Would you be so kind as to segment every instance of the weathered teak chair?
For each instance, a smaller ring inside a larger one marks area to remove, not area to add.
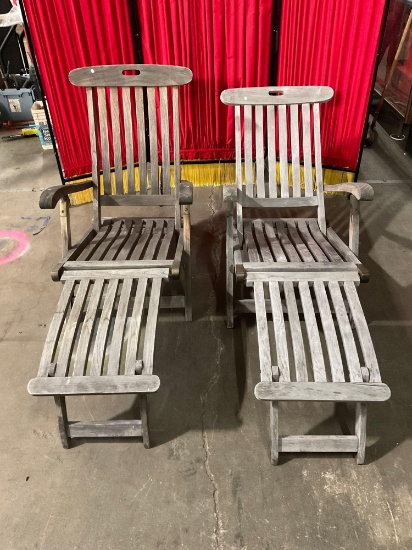
[[[234,312],[256,312],[261,382],[255,387],[255,397],[270,401],[271,457],[273,463],[277,462],[279,452],[314,451],[356,452],[358,464],[364,462],[366,429],[366,402],[387,400],[390,395],[388,387],[382,383],[372,342],[355,286],[369,276],[358,260],[359,211],[358,200],[372,200],[373,192],[368,184],[355,183],[324,186],[322,180],[319,104],[333,98],[333,90],[328,87],[271,87],[227,90],[220,95],[224,104],[235,106],[236,186],[225,189],[225,200],[229,206],[227,225],[227,324],[233,328]],[[357,402],[355,435],[321,435],[278,436],[278,401],[296,401]],[[349,248],[325,222],[324,190],[343,191],[351,195]],[[255,219],[248,214],[251,208],[269,209],[291,207],[317,207],[317,217],[274,218],[266,211],[265,218]],[[253,299],[241,299],[234,302],[234,281],[253,287]],[[256,151],[256,176],[253,175],[252,142]],[[289,188],[288,165],[291,158],[292,186]],[[242,158],[244,163],[246,185],[242,186]],[[276,177],[277,151],[279,156],[280,178]],[[268,313],[273,317],[273,329],[268,324]],[[265,156],[269,181],[265,181]],[[305,189],[301,189],[301,171]],[[314,179],[312,168],[314,158]]]
[[[59,410],[59,427],[63,445],[67,448],[72,437],[105,437],[142,436],[145,447],[149,446],[147,411],[147,394],[158,389],[160,380],[153,372],[154,346],[159,307],[183,308],[187,320],[191,320],[190,249],[190,217],[189,206],[192,202],[192,184],[180,180],[179,123],[179,86],[189,83],[192,78],[191,70],[182,67],[143,65],[81,67],[72,71],[68,77],[74,85],[86,87],[92,159],[92,177],[90,181],[50,188],[43,192],[40,199],[40,208],[53,208],[60,202],[65,255],[52,273],[52,278],[64,282],[62,293],[48,333],[37,377],[29,381],[28,390],[31,395],[53,395]],[[141,420],[118,420],[88,423],[68,422],[64,396],[90,394],[140,394]],[[89,188],[93,189],[93,226],[75,246],[71,247],[68,200],[69,194]],[[133,206],[133,218],[102,218],[101,209],[108,206]],[[165,282],[174,278],[178,288],[161,296]],[[171,187],[171,161],[173,157],[175,187]],[[153,207],[160,207],[162,217],[153,217]],[[111,181],[111,159],[114,159],[114,186]],[[127,165],[127,178],[123,184],[123,162]],[[135,157],[139,159],[137,172],[135,168]],[[100,175],[101,167],[103,175],[101,186]]]

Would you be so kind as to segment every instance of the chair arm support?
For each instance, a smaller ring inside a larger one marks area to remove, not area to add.
[[[233,203],[237,202],[237,189],[236,185],[227,185],[223,186],[223,202],[228,203]]]
[[[368,184],[363,182],[356,182],[352,183],[346,183],[331,185],[325,185],[323,189],[327,192],[345,192],[350,194],[354,196],[357,200],[362,201],[368,201],[373,200],[374,195],[374,191],[372,187]]]
[[[179,204],[182,205],[191,205],[193,202],[193,185],[190,181],[182,180],[179,185],[178,192],[178,196]]]
[[[73,193],[83,191],[93,187],[93,182],[90,180],[82,182],[71,184],[63,185],[51,187],[43,191],[40,197],[39,204],[40,209],[54,209],[60,199],[68,196]]]

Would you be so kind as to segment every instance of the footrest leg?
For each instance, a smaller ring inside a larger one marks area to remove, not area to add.
[[[148,413],[147,394],[139,394],[140,404],[140,411],[142,424],[143,438],[143,443],[145,448],[148,449],[150,448],[149,430],[148,421]]]
[[[366,437],[367,408],[366,403],[357,403],[356,406],[355,429],[355,434],[358,438],[358,449],[356,457],[358,464],[363,464],[365,459]]]
[[[64,448],[67,449],[70,447],[69,440],[67,433],[68,422],[66,405],[65,398],[60,396],[55,396],[54,399],[59,412],[58,420],[58,424],[61,441]]]
[[[278,401],[270,401],[270,420],[271,442],[271,462],[273,465],[277,465],[279,456],[279,421],[278,423],[279,410]]]

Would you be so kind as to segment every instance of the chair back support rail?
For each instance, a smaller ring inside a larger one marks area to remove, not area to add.
[[[94,218],[94,228],[99,229],[101,221],[100,207],[108,205],[153,206],[160,204],[175,206],[176,226],[180,228],[180,211],[176,189],[181,178],[180,162],[179,87],[192,81],[192,73],[189,68],[175,66],[130,64],[126,65],[83,67],[70,72],[69,79],[72,84],[86,88],[92,162]],[[172,160],[174,165],[175,193],[170,186]],[[103,175],[103,194],[100,193],[100,175],[101,171]],[[127,170],[126,186],[123,182],[123,165]],[[112,190],[111,173],[114,166],[115,185]],[[137,158],[138,178],[134,169]]]
[[[334,93],[332,88],[324,86],[312,86],[294,87],[269,87],[229,89],[222,92],[221,97],[222,102],[235,108],[236,185],[238,190],[237,213],[237,229],[243,238],[243,208],[252,207],[256,208],[316,206],[318,210],[318,223],[322,232],[326,232],[321,152],[320,127],[320,112],[319,105],[330,100]],[[304,189],[301,189],[301,164],[303,164]],[[245,189],[243,190],[242,158],[244,162]],[[289,187],[289,160],[291,164],[291,173],[292,185]],[[267,161],[267,181],[265,181],[265,157]],[[315,169],[315,178],[313,182],[312,169],[313,162]],[[254,155],[256,160],[254,176],[253,172],[253,159]],[[279,169],[277,172],[277,160],[279,160]]]

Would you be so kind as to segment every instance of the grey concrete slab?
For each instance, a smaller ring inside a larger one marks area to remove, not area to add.
[[[49,212],[50,224],[35,236],[29,231],[26,216],[36,220],[46,213],[38,209],[39,189],[59,183],[52,155],[46,158],[40,147],[33,153],[37,159],[25,157],[25,143],[13,141],[14,158],[25,175],[16,189],[7,175],[0,174],[0,231],[27,231],[30,246],[26,253],[11,263],[0,265],[0,544],[1,550],[187,549],[367,549],[412,548],[411,506],[412,502],[411,430],[412,288],[410,265],[412,230],[411,186],[404,184],[375,184],[376,200],[362,205],[361,256],[371,272],[371,283],[360,286],[361,299],[377,351],[383,378],[392,387],[392,400],[369,407],[366,465],[358,466],[351,455],[283,455],[277,468],[269,463],[268,406],[254,398],[253,388],[258,379],[257,335],[253,316],[237,322],[234,331],[224,326],[224,216],[219,188],[196,188],[193,212],[194,322],[165,318],[159,322],[155,360],[162,387],[149,401],[153,448],[146,451],[140,441],[79,441],[68,451],[61,447],[56,424],[56,411],[52,398],[33,398],[26,393],[26,383],[36,372],[44,340],[61,288],[48,277],[60,254],[58,212]],[[318,433],[340,429],[331,404],[294,404],[281,407],[281,428],[287,433]],[[133,397],[98,397],[68,399],[69,415],[74,419],[131,418],[137,403]],[[348,204],[342,197],[333,197],[326,202],[329,222],[344,238],[347,234]],[[87,228],[91,215],[90,204],[72,209],[73,229],[78,236]],[[9,144],[0,143],[0,159],[10,158]],[[45,167],[27,175],[41,161]]]

